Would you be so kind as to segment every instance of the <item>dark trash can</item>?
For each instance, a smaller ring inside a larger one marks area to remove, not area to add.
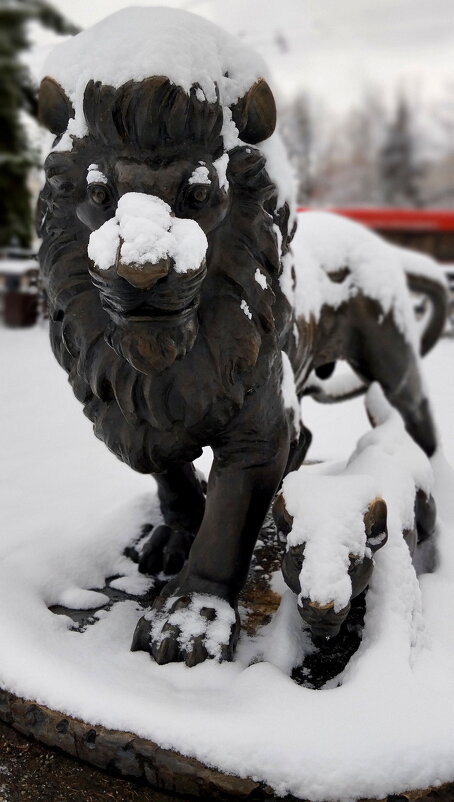
[[[34,325],[37,321],[39,313],[38,278],[38,267],[36,258],[33,253],[17,249],[0,249],[0,322],[9,327],[29,327]]]
[[[37,301],[38,297],[36,293],[14,290],[7,290],[4,294],[4,302],[3,317],[5,325],[11,327],[22,327],[33,326],[36,322],[38,305]]]

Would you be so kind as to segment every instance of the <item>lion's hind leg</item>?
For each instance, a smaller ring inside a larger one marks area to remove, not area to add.
[[[299,438],[290,444],[289,455],[284,475],[285,476],[289,473],[298,469],[303,463],[312,441],[312,432],[302,423]]]
[[[417,357],[411,345],[398,329],[391,313],[383,317],[381,309],[376,302],[370,302],[370,307],[362,311],[360,320],[356,320],[355,330],[351,342],[350,354],[348,360],[355,371],[368,382],[378,381],[382,387],[387,400],[401,413],[407,432],[430,458],[437,448],[436,432],[428,399],[425,394]]]
[[[141,573],[156,575],[162,572],[168,575],[176,574],[181,570],[188,556],[192,543],[201,523],[205,507],[205,497],[202,484],[192,464],[175,465],[160,474],[154,474],[158,487],[158,493],[164,524],[154,528],[142,548],[139,558],[139,569]]]

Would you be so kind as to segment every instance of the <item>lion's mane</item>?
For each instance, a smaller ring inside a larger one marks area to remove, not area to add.
[[[38,206],[38,228],[43,240],[40,255],[43,285],[49,305],[51,343],[55,356],[67,372],[74,392],[94,426],[95,433],[121,460],[143,473],[163,470],[169,459],[193,460],[216,435],[216,429],[225,426],[242,405],[247,394],[266,382],[291,327],[292,312],[279,286],[283,255],[288,251],[291,238],[288,206],[277,207],[277,191],[267,172],[265,159],[258,148],[239,146],[229,152],[228,180],[232,199],[230,211],[222,224],[208,236],[207,273],[203,283],[198,311],[199,330],[193,351],[157,376],[144,375],[115,353],[104,338],[110,322],[89,275],[87,249],[89,231],[76,217],[76,203],[84,191],[87,166],[101,148],[120,149],[133,143],[139,159],[158,148],[162,138],[176,153],[181,145],[208,149],[216,158],[221,148],[222,107],[217,103],[198,102],[195,86],[190,94],[162,80],[154,93],[146,92],[145,82],[114,89],[93,84],[86,88],[84,108],[88,131],[82,139],[74,139],[71,152],[52,151],[46,163],[46,180]],[[178,377],[196,352],[203,358],[203,371],[193,370],[194,380],[185,382],[186,397],[179,392]],[[267,280],[266,291],[257,280],[257,269]],[[181,111],[177,116],[172,113],[176,106]],[[282,236],[276,237],[276,224]]]

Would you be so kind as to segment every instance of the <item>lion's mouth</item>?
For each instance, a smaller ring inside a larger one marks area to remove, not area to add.
[[[125,314],[122,315],[123,319],[131,323],[150,322],[154,322],[165,323],[167,320],[173,323],[183,321],[197,309],[199,302],[199,298],[194,298],[183,307],[172,309],[164,309],[155,307],[145,303],[141,304]]]

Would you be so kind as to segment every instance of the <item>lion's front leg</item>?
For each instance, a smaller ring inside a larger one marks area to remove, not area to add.
[[[287,424],[283,416],[276,421],[272,430],[257,430],[264,419],[247,417],[248,428],[230,431],[214,449],[214,461],[209,479],[204,517],[184,568],[164,589],[149,612],[138,623],[132,647],[150,652],[159,664],[180,660],[191,666],[206,659],[231,660],[239,633],[239,619],[237,611],[238,596],[246,580],[252,554],[259,531],[284,472],[289,452],[289,440]]]
[[[154,475],[158,485],[158,493],[164,524],[153,529],[150,536],[142,549],[139,559],[139,572],[147,574],[176,574],[181,570],[187,558],[195,536],[202,522],[205,506],[205,496],[201,482],[191,462],[169,467],[166,471]]]

